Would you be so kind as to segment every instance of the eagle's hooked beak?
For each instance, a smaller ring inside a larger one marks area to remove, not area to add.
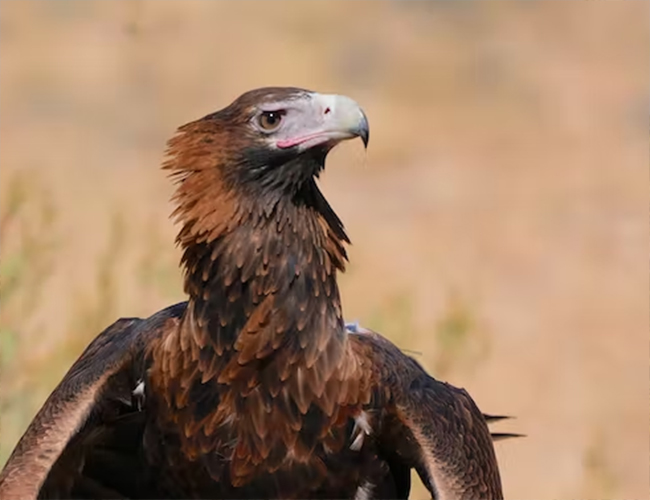
[[[361,109],[362,119],[356,131],[356,132],[362,140],[363,144],[364,144],[364,148],[368,149],[367,148],[369,141],[369,126],[367,118],[365,114]]]
[[[367,118],[360,105],[350,98],[342,95],[311,93],[309,107],[313,121],[310,127],[297,136],[278,141],[277,146],[282,149],[297,146],[303,151],[317,145],[326,144],[333,146],[341,141],[357,137],[361,138],[366,149],[369,141],[369,126]]]
[[[369,126],[367,118],[365,114],[357,102],[348,97],[340,95],[316,95],[315,98],[321,105],[324,115],[324,133],[330,133],[341,140],[356,137],[360,137],[365,147],[367,147],[369,140]]]

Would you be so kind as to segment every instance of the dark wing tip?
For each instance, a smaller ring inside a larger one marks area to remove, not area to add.
[[[491,435],[493,441],[499,441],[512,438],[521,438],[526,437],[528,436],[524,434],[512,433],[493,433],[489,434]]]
[[[517,438],[526,437],[526,435],[517,433],[499,432],[490,432],[493,441],[499,441],[512,438]],[[497,415],[483,414],[483,417],[488,424],[494,423],[499,421],[513,419],[517,417],[502,415]]]
[[[499,421],[504,420],[517,418],[513,416],[499,415],[492,415],[483,413],[483,416],[486,422],[490,423]]]

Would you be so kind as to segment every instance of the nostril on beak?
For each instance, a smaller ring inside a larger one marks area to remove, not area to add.
[[[326,107],[324,111],[325,116],[326,115],[330,113],[331,111],[330,107]]]

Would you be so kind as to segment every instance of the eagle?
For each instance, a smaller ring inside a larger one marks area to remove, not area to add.
[[[367,148],[369,136],[368,119],[352,98],[293,88],[272,87],[248,91],[223,109],[180,127],[169,143],[164,167],[176,183],[174,216],[181,228],[178,235],[187,301],[169,307],[148,318],[121,318],[102,332],[87,347],[43,405],[16,446],[0,476],[1,500],[37,498],[408,498],[411,468],[416,470],[433,499],[502,499],[502,487],[493,441],[487,422],[500,418],[482,414],[468,392],[433,378],[414,360],[377,332],[345,323],[336,275],[345,270],[348,239],[343,225],[316,185],[329,151],[341,141],[359,137]]]

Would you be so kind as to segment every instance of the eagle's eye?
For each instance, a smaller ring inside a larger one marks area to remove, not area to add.
[[[267,132],[271,132],[277,129],[280,125],[283,117],[285,113],[282,109],[277,111],[266,111],[261,113],[258,118],[258,123],[261,129]]]

